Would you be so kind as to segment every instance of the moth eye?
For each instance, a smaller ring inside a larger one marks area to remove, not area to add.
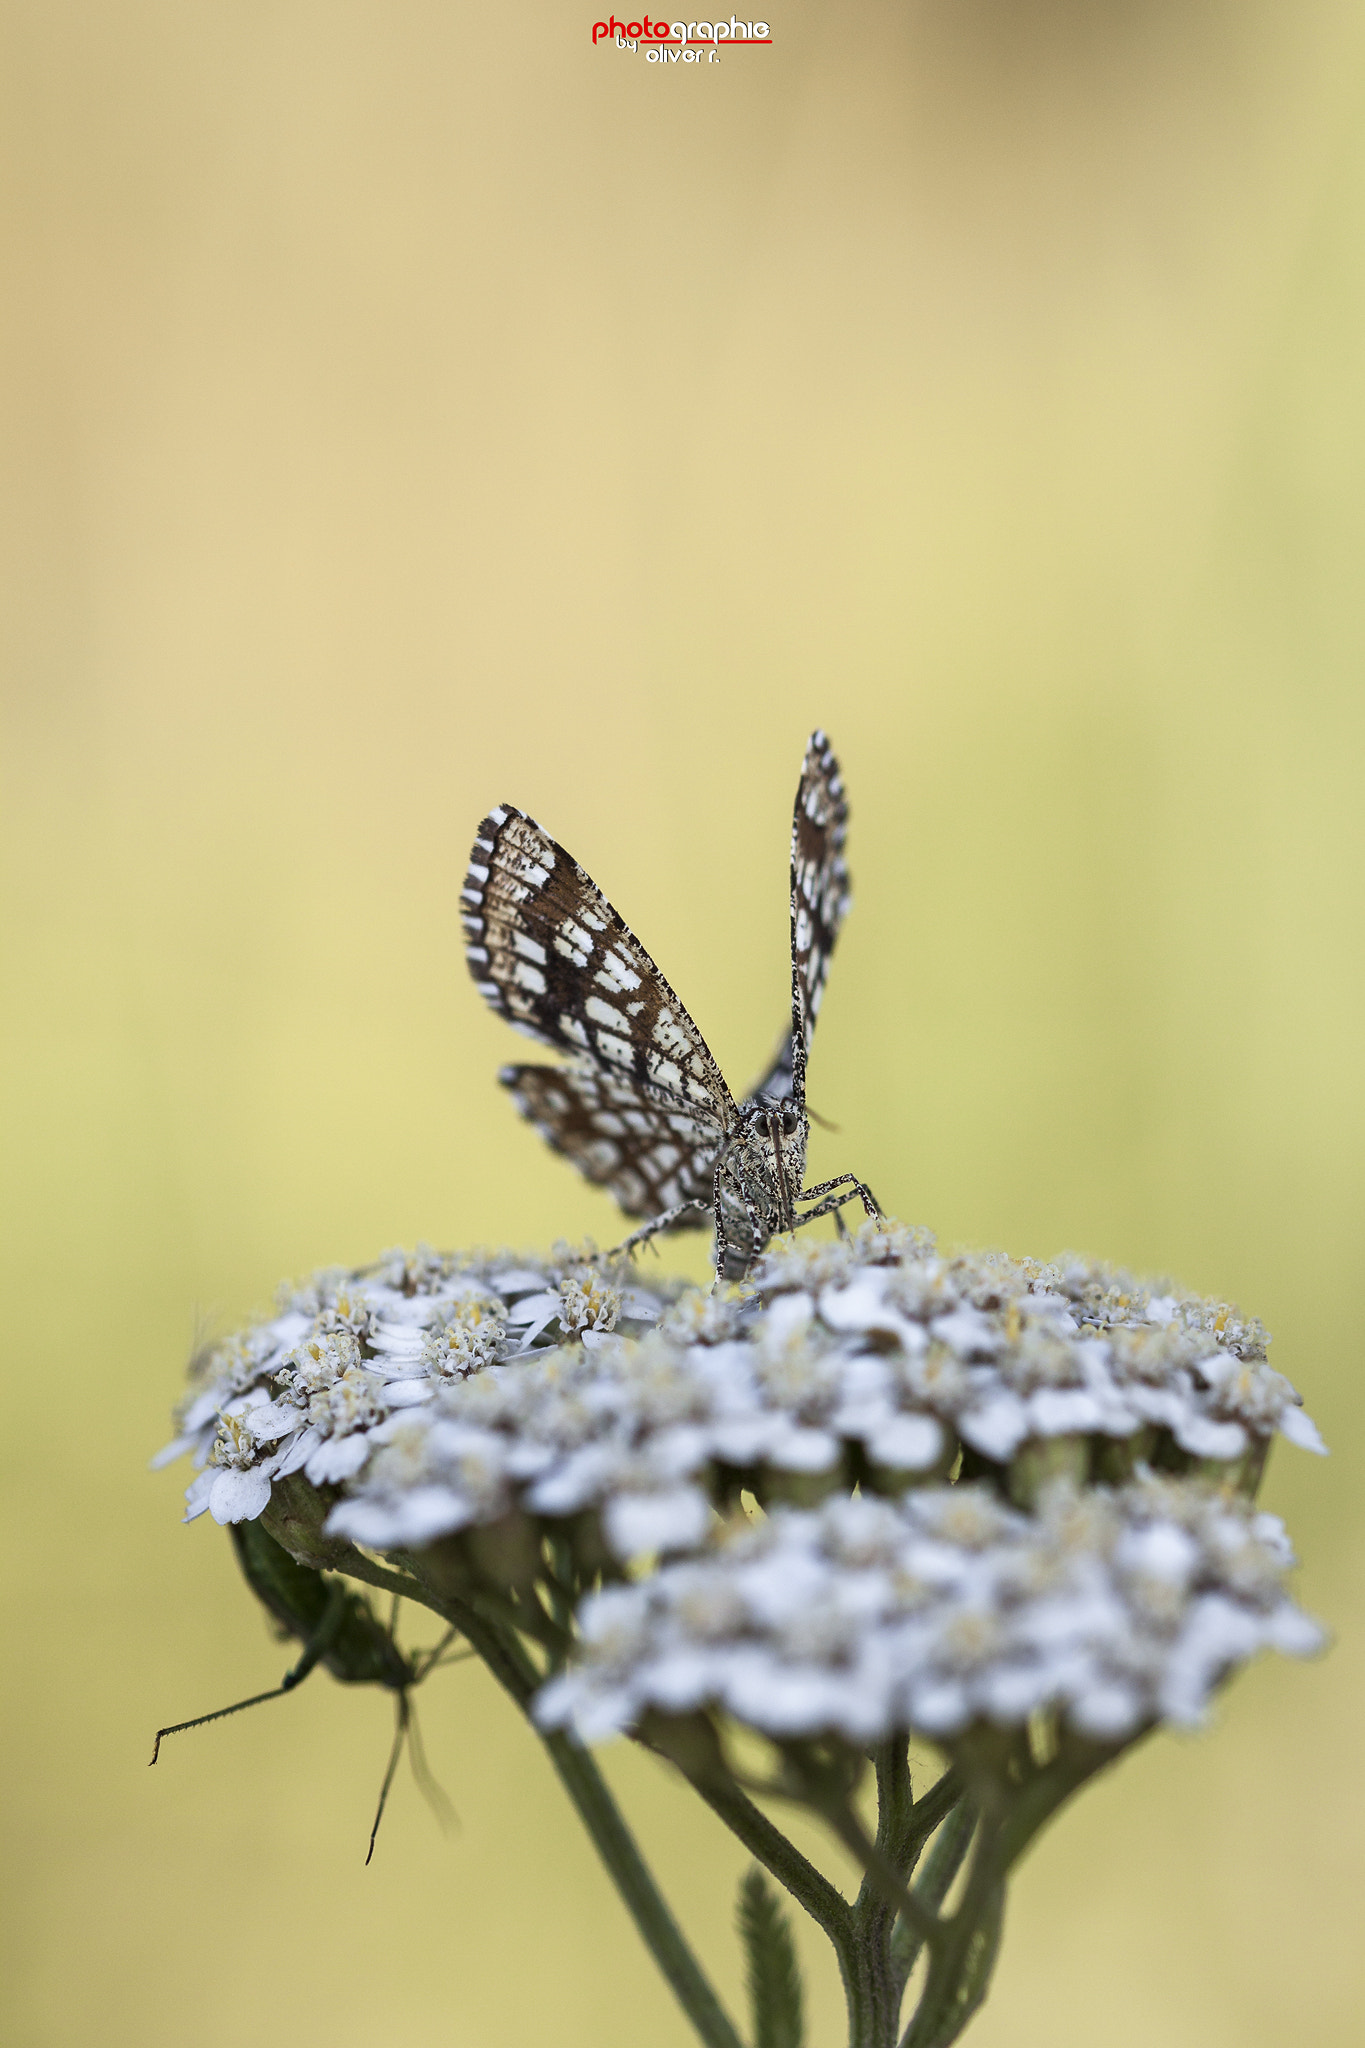
[[[784,1135],[789,1136],[793,1135],[798,1128],[799,1122],[798,1116],[794,1109],[787,1107],[781,1114],[781,1128]]]

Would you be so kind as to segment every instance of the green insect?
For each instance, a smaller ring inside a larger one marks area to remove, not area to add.
[[[394,1631],[399,1602],[395,1598],[388,1626],[381,1623],[364,1595],[296,1560],[256,1522],[233,1525],[230,1531],[243,1575],[276,1624],[281,1636],[303,1642],[302,1654],[277,1688],[157,1731],[151,1765],[157,1762],[162,1739],[282,1696],[296,1688],[320,1662],[342,1683],[383,1685],[395,1695],[395,1732],[365,1860],[368,1866],[402,1749],[406,1740],[417,1783],[443,1823],[454,1816],[426,1761],[410,1693],[439,1663],[461,1661],[469,1652],[450,1658],[444,1654],[457,1631],[452,1627],[432,1649],[409,1656],[398,1646]]]

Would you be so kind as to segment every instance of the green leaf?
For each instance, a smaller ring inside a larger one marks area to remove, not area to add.
[[[789,1924],[777,1894],[756,1866],[741,1881],[737,1906],[737,1925],[745,1948],[755,2048],[802,2048],[804,2037],[802,1984]]]

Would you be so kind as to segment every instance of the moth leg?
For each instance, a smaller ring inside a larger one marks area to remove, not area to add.
[[[307,1677],[330,1646],[344,1613],[347,1592],[339,1580],[330,1587],[328,1606],[316,1631],[306,1644],[300,1657],[278,1687],[178,1724],[172,1724],[157,1731],[150,1765],[156,1765],[161,1741],[171,1733],[182,1732],[286,1694],[297,1686]]]
[[[723,1197],[727,1182],[734,1184],[742,1203],[745,1194],[722,1153],[716,1160],[713,1176],[713,1209],[715,1220],[714,1258],[717,1288],[728,1281],[743,1279],[753,1252],[733,1242],[728,1234]],[[739,1270],[731,1270],[737,1262]]]
[[[768,1241],[770,1233],[765,1233],[756,1205],[736,1167],[723,1154],[717,1165],[715,1178],[716,1258],[718,1280],[727,1278],[742,1279],[755,1259]],[[722,1182],[727,1177],[745,1213],[748,1235],[748,1246],[740,1245],[723,1236]],[[731,1257],[743,1262],[739,1273],[727,1273],[724,1266]]]
[[[788,1174],[781,1141],[780,1121],[776,1111],[770,1111],[766,1119],[769,1137],[773,1152],[779,1211],[779,1228],[784,1231],[795,1228],[795,1208],[792,1188]]]
[[[868,1215],[880,1215],[884,1213],[869,1187],[852,1173],[845,1173],[819,1183],[801,1192],[799,1200],[803,1202],[827,1195],[839,1187],[846,1187],[848,1191],[841,1199],[850,1200],[856,1196],[861,1197]]]
[[[842,1191],[829,1194],[814,1207],[797,1217],[796,1227],[800,1228],[827,1215],[834,1215],[838,1226],[842,1221],[840,1213],[843,1206],[849,1202],[862,1196],[866,1213],[869,1217],[882,1214],[880,1210],[868,1206],[866,1195],[860,1187],[856,1186]],[[842,1226],[841,1235],[847,1235],[847,1226]]]
[[[815,1200],[816,1206],[796,1218],[798,1228],[827,1214],[838,1212],[844,1204],[856,1198],[861,1199],[867,1217],[876,1217],[883,1213],[871,1190],[852,1173],[838,1176],[804,1191],[800,1197],[802,1201]]]
[[[725,1179],[725,1169],[722,1155],[718,1155],[713,1171],[713,1195],[712,1208],[715,1224],[714,1258],[716,1273],[714,1288],[722,1287],[728,1277],[726,1268],[731,1245],[725,1235],[724,1211],[722,1204],[722,1195]]]
[[[677,1205],[651,1220],[632,1233],[619,1244],[602,1254],[604,1258],[610,1259],[630,1255],[636,1247],[671,1227],[685,1215],[694,1214],[704,1217],[710,1213],[706,1204],[696,1200],[690,1200]]]
[[[750,1264],[764,1248],[768,1240],[759,1216],[756,1204],[737,1172],[735,1182],[744,1204],[750,1231],[750,1247],[748,1258]]]

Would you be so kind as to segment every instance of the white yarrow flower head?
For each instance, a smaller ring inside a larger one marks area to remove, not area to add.
[[[999,1575],[1041,1588],[1075,1671],[1080,1653],[1064,1628],[1063,1570],[1086,1573],[1091,1619],[1132,1636],[1132,1614],[1186,1597],[1168,1577],[1125,1579],[1113,1560],[1119,1520],[1158,1482],[1250,1500],[1274,1433],[1317,1452],[1323,1448],[1290,1383],[1267,1364],[1268,1333],[1238,1312],[1073,1256],[1046,1264],[995,1253],[940,1255],[930,1233],[875,1218],[850,1240],[777,1240],[744,1287],[645,1286],[634,1272],[562,1244],[547,1258],[392,1252],[367,1271],[326,1270],[280,1293],[278,1314],[202,1358],[171,1454],[189,1449],[202,1469],[188,1491],[188,1514],[235,1522],[263,1515],[280,1486],[317,1488],[327,1537],[382,1550],[441,1545],[441,1571],[477,1575],[508,1551],[495,1532],[517,1527],[516,1571],[525,1578],[525,1542],[554,1537],[583,1581],[633,1575],[663,1599],[663,1561],[699,1554],[714,1580],[741,1497],[797,1542],[779,1508],[865,1514],[877,1497],[898,1504],[915,1539],[893,1570],[920,1617],[908,1641],[928,1677],[889,1690],[888,1640],[868,1623],[866,1646],[883,1674],[876,1711],[847,1697],[829,1724],[849,1734],[898,1715],[927,1733],[1004,1711],[1005,1697],[1060,1704],[1078,1726],[1138,1721],[1164,1712],[1159,1693],[1108,1667],[1074,1695],[1051,1691],[1038,1657],[1025,1658],[1013,1607],[1008,1653],[999,1649]],[[832,1639],[848,1641],[847,1586],[823,1562],[816,1577]],[[974,1645],[990,1680],[949,1679]],[[761,1685],[754,1641],[744,1636],[745,1688]],[[949,1578],[954,1600],[934,1611],[923,1589]],[[735,1713],[738,1694],[722,1689],[715,1701]]]
[[[208,1354],[168,1451],[257,1476],[213,1496],[232,1518],[262,1512],[271,1484],[304,1469],[312,1483],[340,1486],[331,1531],[374,1543],[411,1522],[384,1450],[400,1417],[433,1434],[423,1486],[444,1489],[449,1528],[477,1525],[495,1496],[479,1481],[480,1510],[460,1489],[470,1430],[506,1473],[506,1499],[545,1523],[572,1520],[584,1550],[628,1566],[699,1542],[711,1518],[747,1488],[761,1506],[806,1506],[856,1488],[888,1496],[951,1479],[986,1479],[1001,1498],[1026,1509],[1053,1478],[1119,1485],[1145,1469],[1212,1479],[1252,1495],[1275,1433],[1315,1452],[1324,1447],[1290,1383],[1267,1364],[1265,1329],[1226,1304],[1209,1303],[1075,1257],[1044,1264],[992,1254],[940,1256],[929,1233],[876,1218],[851,1241],[778,1240],[744,1288],[650,1287],[564,1245],[545,1260],[393,1252],[367,1272],[325,1271],[280,1295],[280,1314]],[[232,1454],[212,1447],[239,1403],[263,1410]],[[207,1509],[210,1489],[196,1481],[189,1511]]]
[[[713,1530],[701,1559],[667,1564],[633,1585],[590,1596],[582,1615],[582,1646],[573,1668],[547,1685],[538,1708],[544,1723],[598,1735],[677,1711],[679,1663],[693,1674],[684,1707],[732,1717],[777,1740],[837,1736],[861,1745],[906,1729],[970,1759],[980,1731],[1022,1728],[1042,1712],[1091,1741],[1128,1740],[1159,1721],[1199,1722],[1229,1672],[1265,1647],[1302,1655],[1321,1646],[1321,1632],[1289,1599],[1284,1583],[1292,1559],[1281,1523],[1203,1479],[1139,1480],[1083,1496],[1065,1479],[1048,1486],[1031,1514],[1012,1509],[981,1484],[910,1490],[895,1502],[843,1497],[809,1511],[781,1508],[757,1526],[740,1516]],[[610,1600],[611,1629],[599,1625],[598,1601]]]
[[[210,1510],[219,1521],[253,1520],[264,1512],[277,1485],[302,1471],[315,1487],[351,1483],[393,1434],[389,1426],[403,1413],[437,1404],[442,1388],[477,1375],[500,1359],[521,1359],[608,1334],[624,1313],[635,1332],[652,1329],[682,1289],[675,1282],[648,1289],[626,1272],[624,1288],[581,1251],[561,1245],[550,1258],[394,1252],[360,1272],[330,1268],[278,1291],[276,1315],[203,1351],[193,1363],[191,1391],[177,1413],[178,1435],[155,1460],[158,1465],[189,1451],[202,1473],[187,1492],[187,1520]],[[229,1485],[222,1481],[228,1471],[243,1475]]]
[[[200,1353],[162,1461],[193,1457],[185,1516],[231,1525],[242,1569],[274,1617],[342,1678],[388,1684],[400,1697],[432,1666],[401,1656],[367,1605],[325,1572],[367,1581],[431,1608],[481,1656],[541,1730],[592,1828],[607,1796],[582,1745],[623,1734],[666,1754],[818,1920],[825,1910],[806,1863],[776,1828],[755,1835],[749,1791],[755,1750],[771,1758],[768,1786],[827,1821],[868,1872],[857,1908],[902,1984],[919,1941],[935,1945],[925,1996],[949,2001],[915,2028],[946,2047],[972,2011],[972,1957],[1029,1835],[1094,1772],[1156,1726],[1198,1726],[1227,1678],[1260,1651],[1310,1655],[1324,1638],[1287,1590],[1294,1557],[1284,1525],[1254,1505],[1272,1440],[1325,1451],[1290,1382],[1268,1364],[1268,1333],[1240,1312],[1072,1255],[1050,1262],[939,1251],[930,1233],[876,1217],[847,1240],[775,1240],[743,1283],[698,1290],[562,1244],[545,1256],[392,1251],[366,1270],[327,1269],[280,1291],[274,1315]],[[896,1811],[897,1861],[867,1839],[852,1795],[869,1759]],[[912,1803],[907,1745],[915,1738],[947,1761],[938,1783]],[[970,1849],[966,1920],[939,1910]],[[845,1922],[831,1906],[826,1930],[838,1948]],[[941,1828],[910,1892],[918,1855]],[[603,1822],[609,1865],[620,1840]]]

